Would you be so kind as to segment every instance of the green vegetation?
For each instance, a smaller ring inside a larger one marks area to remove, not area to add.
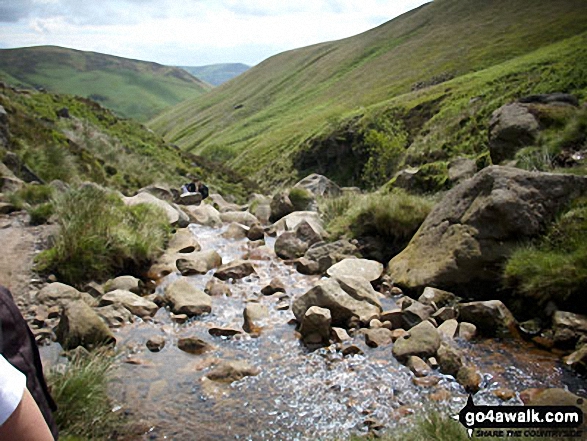
[[[73,440],[97,440],[116,439],[117,435],[129,433],[130,426],[120,413],[113,412],[113,406],[107,394],[108,373],[112,370],[114,358],[103,350],[98,350],[91,353],[76,352],[71,355],[67,365],[57,365],[48,372],[47,381],[54,399],[58,407],[58,411],[54,414],[60,433],[60,439]]]
[[[314,199],[312,193],[307,190],[303,188],[294,187],[289,190],[288,196],[294,207],[295,211],[306,211]]]
[[[37,260],[39,272],[51,272],[65,283],[78,286],[84,282],[92,280],[103,280],[117,273],[138,273],[162,251],[170,233],[166,215],[161,210],[146,204],[127,207],[118,196],[91,184],[87,184],[79,188],[73,189],[56,199],[55,210],[60,228],[53,247],[40,253]]]
[[[268,59],[228,84],[196,99],[182,103],[153,120],[150,125],[167,139],[184,149],[213,157],[220,152],[229,165],[257,180],[268,188],[293,182],[311,172],[323,173],[341,184],[372,188],[384,184],[401,168],[435,162],[445,162],[460,155],[474,159],[487,152],[487,128],[491,113],[503,104],[533,93],[569,92],[583,99],[587,96],[587,10],[580,0],[548,1],[475,1],[442,0],[433,2],[361,35],[287,52]]]
[[[378,243],[385,248],[382,260],[388,260],[394,255],[400,252],[408,243],[429,213],[433,205],[432,198],[413,195],[399,189],[388,193],[352,194],[344,195],[338,198],[326,199],[321,201],[320,210],[326,223],[328,231],[334,239],[341,237],[363,239],[367,237],[376,238]]]
[[[182,184],[196,176],[205,181],[212,191],[232,195],[239,200],[244,200],[254,188],[250,181],[226,167],[209,159],[186,153],[164,143],[162,139],[137,122],[118,118],[112,112],[89,100],[70,96],[36,92],[17,92],[8,87],[0,87],[0,104],[7,110],[10,139],[7,149],[0,147],[0,157],[8,150],[15,153],[20,161],[46,182],[58,179],[68,183],[90,181],[119,190],[127,194],[154,183],[165,184],[178,188]],[[70,118],[59,118],[56,113],[63,108],[69,108]]]
[[[247,71],[251,67],[241,63],[223,63],[221,64],[217,64],[202,66],[182,66],[180,67],[198,78],[214,86],[218,86]]]
[[[18,87],[41,88],[57,93],[77,95],[95,100],[122,116],[135,118],[145,122],[165,109],[186,99],[195,97],[208,91],[210,86],[198,80],[181,69],[90,52],[85,52],[57,47],[46,46],[28,48],[0,50],[0,78]]]
[[[505,285],[513,289],[520,295],[536,299],[541,306],[552,299],[560,307],[566,304],[573,304],[575,309],[582,304],[582,295],[587,284],[587,198],[581,198],[573,203],[569,210],[563,213],[550,228],[547,234],[533,243],[521,245],[510,257],[505,267],[504,276]]]

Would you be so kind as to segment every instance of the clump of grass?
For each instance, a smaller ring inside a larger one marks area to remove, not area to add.
[[[165,214],[158,208],[145,204],[127,207],[118,196],[94,185],[87,185],[69,191],[56,200],[55,208],[60,230],[53,247],[41,253],[37,258],[38,271],[51,272],[64,282],[74,285],[79,285],[88,280],[103,280],[124,271],[128,273],[136,273],[160,253],[170,234],[170,230]]]
[[[541,304],[553,299],[559,306],[565,303],[578,299],[587,284],[587,198],[581,198],[573,203],[570,209],[561,215],[551,227],[545,236],[533,243],[521,245],[511,256],[506,263],[504,273],[504,284],[522,296],[537,299]]]
[[[304,188],[294,187],[289,190],[288,196],[294,207],[295,211],[305,211],[314,200],[313,194]]]
[[[46,202],[35,206],[31,206],[27,211],[30,217],[30,225],[40,225],[46,223],[53,214],[54,212],[54,207],[52,202]]]
[[[60,432],[60,439],[90,439],[94,440],[113,439],[112,435],[120,434],[129,431],[129,427],[120,414],[112,411],[113,407],[107,393],[108,375],[112,368],[114,359],[103,350],[98,350],[91,353],[76,352],[71,357],[67,365],[58,365],[48,371],[47,380],[58,409],[54,416]]]
[[[368,237],[377,238],[380,244],[385,247],[387,256],[396,254],[404,248],[420,226],[432,208],[433,200],[427,197],[409,194],[403,190],[397,189],[387,194],[377,193],[344,196],[337,200],[330,201],[324,209],[326,213],[327,228],[334,238],[345,237],[351,239],[360,239]]]

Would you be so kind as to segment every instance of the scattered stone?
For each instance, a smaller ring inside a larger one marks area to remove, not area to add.
[[[557,346],[570,348],[575,346],[575,345],[583,335],[587,335],[587,316],[564,311],[556,311],[552,318],[552,325],[554,332],[554,341]]]
[[[86,294],[91,299],[86,299],[78,290],[73,287],[58,282],[54,282],[47,285],[38,292],[36,298],[39,303],[44,305],[49,308],[55,306],[62,307],[77,300],[83,300],[86,302],[91,302],[91,307],[96,302],[90,295]]]
[[[339,275],[333,278],[335,278],[342,289],[352,297],[360,301],[364,301],[369,303],[381,310],[381,304],[379,295],[373,288],[371,284],[368,280],[361,276]]]
[[[146,347],[152,352],[158,352],[162,350],[164,348],[165,344],[165,338],[162,336],[152,336],[146,343]]]
[[[205,288],[205,292],[209,295],[213,297],[218,296],[224,296],[231,297],[232,293],[229,287],[226,283],[221,281],[214,277],[212,277],[207,283]]]
[[[392,331],[384,328],[379,328],[375,329],[369,329],[365,331],[365,341],[367,345],[374,348],[387,346],[392,344],[393,341],[392,336]]]
[[[187,315],[188,314],[175,314],[171,313],[171,319],[175,322],[179,324],[182,324],[186,322],[189,318]]]
[[[462,366],[458,371],[456,378],[457,382],[462,385],[467,392],[473,394],[477,393],[480,389],[483,379],[481,375],[478,371],[474,366]]]
[[[413,384],[425,388],[430,388],[435,386],[439,383],[440,379],[440,378],[436,376],[432,376],[418,377],[416,376],[412,378],[412,380]]]
[[[191,284],[187,278],[181,277],[166,287],[165,292],[165,299],[170,303],[171,311],[175,314],[185,314],[189,317],[210,313],[212,306],[211,297]]]
[[[355,345],[351,345],[344,347],[342,350],[342,354],[343,356],[356,355],[364,355],[364,353],[361,348]]]
[[[393,329],[392,332],[391,336],[393,341],[394,342],[403,337],[409,335],[409,332],[403,329],[399,328],[400,329]]]
[[[403,328],[404,324],[403,319],[403,313],[401,309],[397,308],[395,309],[382,312],[380,316],[380,320],[384,322],[390,322],[392,330],[397,329]]]
[[[300,323],[308,308],[312,306],[318,306],[329,309],[332,315],[332,322],[333,326],[346,327],[352,317],[358,317],[361,322],[367,324],[374,318],[379,317],[380,309],[368,302],[356,299],[346,292],[336,280],[332,279],[322,279],[314,287],[301,296],[294,300],[292,307],[293,313]]]
[[[370,329],[375,329],[382,328],[383,326],[383,325],[379,319],[374,319],[370,321],[369,326]]]
[[[294,212],[295,208],[288,195],[288,192],[283,191],[274,195],[274,196],[270,203],[270,207],[271,213],[269,219],[271,222],[275,222],[281,219],[290,213]]]
[[[440,345],[441,340],[437,330],[432,324],[426,321],[421,323],[410,329],[409,333],[398,339],[394,344],[392,351],[393,355],[399,360],[403,362],[411,355],[415,355],[421,357],[427,357],[434,356]]]
[[[455,319],[457,319],[458,315],[456,309],[453,307],[442,307],[437,311],[433,313],[431,317],[434,318],[437,322],[442,323],[448,320]]]
[[[99,299],[105,292],[102,286],[95,282],[91,282],[83,286],[83,291],[86,292],[96,299]]]
[[[428,364],[432,369],[436,369],[440,367],[439,366],[437,359],[435,357],[431,357],[429,358],[428,359]]]
[[[127,323],[131,323],[133,320],[133,315],[129,310],[119,303],[115,303],[107,306],[99,307],[94,309],[95,311],[106,324],[108,326],[111,328],[118,328],[122,326]]]
[[[284,293],[286,292],[285,286],[282,281],[278,278],[274,278],[270,281],[269,285],[266,286],[261,289],[261,293],[266,296],[270,296],[274,294],[279,292]]]
[[[295,260],[294,264],[298,272],[305,275],[316,275],[321,273],[319,264],[316,261],[305,258],[306,257],[302,257]]]
[[[305,313],[301,324],[300,331],[304,343],[312,345],[328,345],[330,340],[332,318],[329,310],[327,309],[316,306],[311,306]]]
[[[331,277],[336,278],[347,276],[360,276],[370,282],[374,281],[380,278],[383,272],[383,265],[379,262],[372,260],[353,258],[346,258],[341,261],[333,265],[327,270],[327,274]]]
[[[168,253],[188,254],[199,251],[201,250],[201,246],[196,239],[193,233],[187,228],[179,229],[171,238],[168,245],[167,250]]]
[[[457,374],[463,365],[461,353],[457,349],[452,346],[445,343],[442,343],[438,349],[436,357],[437,358],[440,369],[441,372],[447,375],[451,375],[456,378]]]
[[[450,340],[454,339],[456,335],[459,324],[456,319],[451,319],[444,322],[438,327],[438,331],[441,335]]]
[[[458,333],[458,337],[466,341],[471,341],[476,336],[477,332],[477,327],[471,323],[466,322],[462,322],[459,324]]]
[[[247,233],[247,238],[251,241],[256,241],[263,240],[265,236],[265,232],[263,227],[258,223],[250,227]]]
[[[304,178],[294,185],[294,188],[303,188],[310,192],[315,196],[325,196],[336,197],[342,194],[341,188],[336,184],[325,176],[314,173]]]
[[[228,338],[233,337],[233,336],[242,334],[242,331],[238,329],[230,328],[219,328],[215,327],[209,329],[209,334],[216,337],[224,337]]]
[[[236,223],[244,225],[249,228],[255,225],[259,222],[257,218],[252,214],[248,212],[244,211],[229,211],[220,213],[220,218],[222,222],[229,223]]]
[[[114,279],[108,280],[104,285],[104,292],[107,293],[112,291],[119,290],[129,291],[135,294],[141,294],[143,285],[143,282],[139,279],[132,276],[119,276]]]
[[[430,368],[426,362],[421,358],[417,356],[408,357],[406,365],[412,371],[416,377],[423,377],[428,376],[432,372]]]
[[[243,314],[244,319],[243,330],[250,334],[255,334],[260,332],[262,328],[260,322],[267,318],[269,314],[268,308],[264,305],[257,303],[248,303],[245,307]]]
[[[309,247],[304,256],[305,258],[317,263],[319,269],[314,273],[321,274],[325,272],[333,265],[349,257],[356,257],[359,253],[357,247],[346,240],[339,240],[334,242],[320,242]]]
[[[178,200],[178,204],[187,206],[190,205],[198,205],[201,203],[202,199],[202,194],[198,192],[187,192],[189,193],[184,193],[179,196]]]
[[[495,390],[494,389],[493,393],[496,397],[503,401],[508,401],[512,399],[516,396],[516,394],[513,390],[504,388],[500,388]]]
[[[423,293],[418,299],[419,302],[425,305],[435,305],[439,308],[447,306],[452,306],[456,304],[460,299],[452,293],[435,288],[430,287],[426,287]]]
[[[209,250],[207,251],[201,251],[190,254],[176,260],[175,264],[180,273],[185,276],[197,274],[205,274],[209,271],[222,265],[222,257],[214,250]]]
[[[179,349],[183,351],[191,354],[200,355],[214,348],[208,343],[201,339],[194,336],[179,338],[177,345]]]
[[[118,303],[125,307],[127,309],[133,314],[140,317],[151,317],[156,313],[159,308],[156,304],[129,291],[117,289],[116,290],[108,292],[100,299],[100,306],[106,306]]]
[[[483,335],[490,336],[513,336],[517,335],[516,320],[506,306],[500,300],[493,300],[489,301],[482,301],[459,304],[459,316],[461,320],[474,324]]]
[[[186,208],[191,222],[202,225],[216,228],[222,226],[222,221],[220,217],[220,213],[211,205],[203,203],[198,206],[189,206]]]
[[[290,303],[285,301],[278,303],[275,308],[279,311],[285,311],[289,309],[290,309]]]
[[[230,383],[237,381],[249,376],[257,376],[261,371],[257,368],[249,365],[243,361],[226,361],[212,369],[212,371],[205,376],[212,381]]]
[[[255,273],[255,269],[252,263],[247,261],[240,260],[236,260],[222,266],[215,271],[214,276],[221,280],[225,281],[229,279],[241,279]]]
[[[341,343],[352,339],[351,338],[345,329],[336,327],[333,327],[332,330],[331,336],[332,340],[336,342],[337,343]]]
[[[78,299],[77,301],[71,301],[64,306],[61,318],[55,332],[58,341],[65,350],[73,349],[79,346],[82,346],[90,350],[102,345],[115,344],[116,340],[110,330],[93,309],[84,302]]]
[[[228,227],[227,230],[222,233],[221,236],[226,239],[238,240],[246,238],[249,231],[249,228],[244,225],[235,222],[231,222]]]
[[[431,314],[435,311],[431,306],[425,305],[417,301],[413,301],[407,308],[403,309],[402,314],[402,327],[409,330],[414,326],[429,319]]]

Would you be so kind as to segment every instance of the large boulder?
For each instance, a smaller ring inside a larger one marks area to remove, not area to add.
[[[392,351],[393,355],[400,361],[406,361],[411,356],[417,356],[421,358],[426,358],[434,356],[439,348],[441,343],[441,338],[436,328],[430,322],[426,321],[411,328],[408,333],[396,340],[393,346]]]
[[[79,291],[73,287],[59,282],[55,282],[47,285],[38,292],[36,298],[39,303],[46,306],[48,308],[55,306],[63,307],[70,303],[78,300],[82,300],[90,306],[95,306],[96,302],[91,295]]]
[[[466,322],[474,324],[483,335],[490,336],[498,336],[517,335],[517,324],[515,319],[507,307],[500,300],[493,300],[491,301],[479,301],[460,304],[458,308],[460,320]]]
[[[362,323],[367,324],[374,318],[378,317],[382,309],[361,298],[354,298],[351,293],[344,290],[336,279],[324,279],[304,294],[294,300],[292,306],[292,310],[297,320],[301,323],[305,314],[308,309],[313,306],[319,306],[330,310],[332,318],[332,326],[347,327],[350,320],[355,317],[359,319]]]
[[[192,285],[188,279],[181,277],[165,288],[165,299],[170,303],[171,311],[175,314],[185,314],[189,317],[210,313],[212,306],[211,296]]]
[[[89,350],[101,345],[115,343],[115,339],[111,331],[94,310],[81,300],[68,302],[63,309],[60,320],[55,332],[58,341],[65,350],[70,350],[82,346]]]
[[[373,260],[354,258],[347,258],[330,267],[327,271],[327,273],[330,277],[353,276],[359,276],[371,282],[379,279],[383,272],[384,267],[381,263]]]
[[[294,188],[302,188],[310,192],[315,196],[330,196],[334,197],[339,196],[342,194],[341,188],[335,183],[326,177],[322,175],[314,173],[304,178],[294,185]]]
[[[307,344],[316,345],[327,345],[329,342],[331,331],[331,325],[332,319],[330,311],[328,309],[315,306],[309,308],[304,315],[300,329],[300,333],[304,342]]]
[[[211,227],[218,227],[222,225],[222,222],[219,211],[211,205],[203,203],[198,206],[187,206],[186,211],[189,217],[190,221],[197,224],[206,226]]]
[[[118,303],[125,307],[127,309],[133,314],[139,317],[146,317],[153,316],[159,308],[154,302],[152,302],[129,291],[119,289],[105,293],[100,300],[100,306],[106,306]]]
[[[492,161],[495,165],[507,159],[513,159],[517,150],[525,146],[533,144],[537,139],[539,132],[539,123],[536,117],[532,114],[528,105],[520,103],[512,103],[503,106],[498,109],[492,114],[489,126],[489,148]]]
[[[233,223],[233,222],[244,225],[250,227],[258,223],[259,221],[254,215],[248,212],[244,211],[228,211],[220,213],[220,217],[223,222],[228,223]]]
[[[503,263],[520,241],[538,236],[570,200],[587,192],[587,178],[581,176],[531,172],[507,167],[491,166],[449,191],[433,209],[407,247],[389,262],[389,271],[396,285],[420,292],[427,286],[433,286],[457,293],[477,296],[493,292],[495,284],[500,282]]]
[[[187,217],[181,210],[170,203],[163,200],[146,192],[141,192],[134,196],[130,197],[123,197],[123,202],[128,206],[133,206],[139,204],[149,204],[161,208],[165,213],[170,225],[174,226],[185,227],[189,224],[189,220]]]

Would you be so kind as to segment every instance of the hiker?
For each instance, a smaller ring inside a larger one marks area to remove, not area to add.
[[[35,339],[20,311],[15,303],[9,290],[0,285],[0,356],[0,423],[0,439],[28,439],[41,440],[58,438],[58,431],[52,414],[57,408],[49,392],[44,378],[41,360]],[[46,428],[50,438],[41,436]],[[15,402],[15,396],[23,398]],[[41,432],[27,432],[30,430],[38,430]],[[21,437],[15,436],[16,432]]]
[[[208,197],[209,193],[208,187],[200,181],[198,179],[197,181],[184,184],[181,188],[182,194],[189,193],[194,193],[198,192],[202,195],[202,199],[206,199]]]

